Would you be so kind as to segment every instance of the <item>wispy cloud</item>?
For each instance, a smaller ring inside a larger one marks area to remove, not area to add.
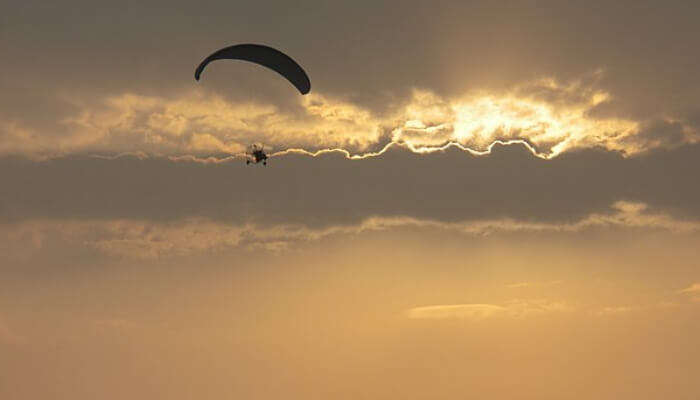
[[[454,305],[436,305],[412,308],[406,311],[406,317],[414,319],[445,319],[449,318],[472,319],[483,319],[498,315],[504,314],[507,309],[501,306],[490,304],[458,304]]]
[[[183,255],[199,252],[223,250],[229,248],[262,248],[274,251],[283,251],[298,243],[316,241],[335,236],[404,229],[422,229],[452,232],[465,235],[486,235],[513,232],[551,232],[574,233],[594,229],[632,229],[661,230],[679,234],[700,232],[700,222],[676,219],[664,213],[648,211],[646,205],[640,203],[618,202],[611,206],[612,213],[603,214],[595,213],[573,223],[553,223],[522,221],[511,219],[479,220],[456,222],[446,222],[408,217],[369,217],[357,224],[315,227],[296,224],[262,225],[253,224],[231,225],[200,218],[194,218],[165,223],[137,220],[34,220],[0,226],[0,234],[6,243],[17,243],[17,247],[32,251],[43,246],[46,241],[58,237],[71,243],[94,248],[108,255],[141,258],[152,258]],[[514,287],[524,287],[534,284],[529,282],[516,283]]]
[[[521,318],[548,313],[570,311],[574,309],[565,302],[557,301],[551,301],[542,299],[528,300],[515,299],[501,305],[491,304],[467,304],[435,305],[411,308],[405,311],[405,315],[409,318],[414,319],[458,319],[481,320],[498,317]]]
[[[689,300],[694,303],[700,303],[700,283],[694,283],[689,286],[689,287],[679,290],[678,293],[684,294],[690,296]]]
[[[693,284],[686,288],[682,289],[677,292],[681,293],[700,293],[700,283],[693,283]]]
[[[610,316],[624,314],[628,313],[636,309],[634,307],[626,306],[608,306],[592,312],[594,315],[601,316]]]
[[[540,287],[551,286],[560,284],[564,281],[560,280],[553,280],[555,281],[539,282],[517,282],[505,285],[508,288],[517,289],[517,288]]]
[[[528,282],[519,282],[517,283],[507,284],[506,287],[511,288],[521,288],[528,287],[532,286],[532,283]]]

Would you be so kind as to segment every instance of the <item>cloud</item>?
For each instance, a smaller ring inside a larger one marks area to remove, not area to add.
[[[511,288],[519,288],[528,287],[532,286],[532,283],[528,282],[517,282],[519,283],[514,283],[506,285],[506,287]]]
[[[688,287],[678,291],[680,293],[700,293],[700,283],[694,283]]]
[[[139,220],[36,220],[4,225],[0,225],[0,232],[10,252],[17,248],[32,252],[40,248],[49,240],[64,240],[70,243],[95,249],[109,256],[151,259],[238,248],[284,251],[300,243],[311,242],[344,235],[358,235],[364,233],[413,229],[445,231],[466,235],[486,235],[517,232],[546,233],[558,232],[573,233],[596,229],[630,229],[661,230],[678,234],[690,234],[700,231],[700,221],[679,220],[660,212],[651,213],[643,203],[619,202],[612,205],[612,212],[605,214],[594,213],[573,223],[552,223],[523,221],[511,219],[477,220],[454,222],[446,222],[410,217],[369,217],[356,224],[313,227],[301,224],[281,224],[263,225],[248,223],[232,225],[201,218],[192,218],[171,222],[162,222]],[[530,285],[521,282],[520,286]]]
[[[561,82],[551,77],[518,84],[507,90],[474,91],[453,97],[444,97],[425,89],[414,89],[407,97],[380,113],[345,99],[318,92],[299,97],[292,107],[250,100],[231,100],[205,90],[181,92],[167,97],[125,92],[98,99],[76,97],[67,99],[79,113],[59,118],[60,136],[32,128],[30,121],[0,119],[0,154],[20,154],[37,158],[89,153],[106,154],[135,153],[199,159],[220,155],[216,160],[242,153],[250,142],[263,142],[283,155],[290,150],[303,154],[316,155],[329,151],[339,151],[348,157],[361,158],[383,154],[390,145],[403,146],[417,153],[437,152],[452,146],[476,155],[490,154],[494,143],[523,143],[538,157],[551,158],[572,150],[599,147],[632,155],[659,148],[697,142],[700,138],[689,120],[658,119],[637,121],[615,117],[597,118],[590,111],[613,98],[611,94],[584,80]]]
[[[499,317],[518,318],[522,318],[549,313],[570,311],[574,309],[564,302],[556,302],[542,299],[528,300],[515,299],[508,302],[502,305],[486,304],[473,304],[439,305],[412,308],[405,311],[405,315],[411,319],[458,319],[481,320]]]
[[[333,153],[314,158],[290,154],[273,160],[267,168],[247,168],[241,161],[203,164],[186,161],[175,162],[141,153],[110,159],[74,156],[38,163],[18,157],[0,158],[0,221],[7,222],[34,219],[115,219],[179,221],[189,217],[200,217],[231,224],[240,224],[251,221],[262,224],[302,224],[310,226],[358,223],[371,216],[411,216],[422,220],[451,221],[511,219],[530,222],[574,222],[596,213],[609,216],[611,204],[622,199],[649,205],[638,215],[648,215],[663,210],[680,220],[695,221],[700,215],[700,186],[692,184],[688,169],[700,168],[700,144],[628,159],[614,153],[597,150],[571,152],[547,161],[532,157],[525,147],[496,145],[490,157],[472,157],[452,148],[429,157],[415,156],[406,149],[394,147],[383,156],[360,162],[345,160],[341,154]]]
[[[266,141],[280,151],[292,147],[314,152],[326,148],[344,148],[354,155],[376,152],[392,139],[425,150],[452,140],[469,149],[483,152],[493,140],[517,138],[536,147],[538,155],[550,156],[596,146],[633,155],[697,140],[697,88],[692,79],[698,57],[685,49],[694,49],[697,27],[691,13],[677,13],[678,7],[654,6],[654,11],[630,20],[627,8],[606,7],[603,20],[600,12],[567,2],[546,8],[547,13],[528,14],[528,26],[521,26],[522,35],[510,34],[514,21],[522,20],[522,8],[504,10],[482,3],[484,13],[474,13],[473,5],[453,2],[439,11],[417,1],[408,6],[379,8],[364,3],[316,9],[315,14],[291,7],[274,17],[260,4],[248,4],[249,14],[236,12],[237,4],[224,4],[197,23],[189,10],[172,7],[168,22],[150,6],[137,10],[141,23],[126,35],[114,36],[118,21],[129,20],[133,11],[91,9],[94,24],[87,26],[69,12],[54,13],[40,7],[8,7],[3,54],[14,62],[0,81],[0,154],[48,157],[89,152],[111,155],[122,152],[207,157],[215,153],[222,158],[254,140]],[[311,97],[292,96],[287,83],[258,68],[222,64],[196,91],[190,70],[221,36],[216,26],[228,26],[232,37],[257,37],[275,41],[307,67],[315,85]],[[148,30],[156,21],[170,36],[198,38],[190,41],[157,41]],[[52,68],[32,61],[39,46],[54,64]],[[487,30],[494,33],[501,44],[494,49],[490,40],[475,40]],[[92,45],[92,40],[110,39],[110,48]],[[36,29],[31,36],[24,31],[30,18]],[[364,15],[362,28],[348,15]],[[348,43],[348,31],[363,39]],[[625,32],[618,30],[621,19],[629,25]],[[434,16],[430,22],[420,17],[427,12]],[[571,22],[553,26],[551,20]],[[298,22],[290,29],[289,17]],[[47,37],[52,46],[43,46]]]
[[[627,306],[609,306],[593,312],[596,316],[609,316],[623,314],[628,313],[634,310],[635,308]]]
[[[504,307],[490,304],[461,304],[457,305],[441,305],[418,307],[410,309],[406,311],[406,317],[413,319],[446,319],[450,318],[467,319],[475,319],[479,320],[502,314],[508,309]]]
[[[282,110],[278,106],[251,101],[233,101],[203,90],[181,93],[172,97],[149,96],[132,93],[116,94],[103,99],[74,98],[69,100],[81,110],[78,114],[64,116],[57,127],[66,133],[57,136],[23,127],[23,121],[0,121],[0,137],[4,139],[0,154],[21,154],[42,158],[89,152],[112,154],[129,153],[172,156],[222,154],[239,154],[252,142],[263,142],[276,149],[298,146],[328,146],[362,150],[381,139],[381,121],[374,119],[369,111],[340,100],[333,100],[317,94],[305,96],[293,110]]]
[[[555,281],[541,282],[518,282],[505,285],[508,288],[517,288],[538,287],[549,286],[561,284],[564,281],[558,280],[553,280]]]

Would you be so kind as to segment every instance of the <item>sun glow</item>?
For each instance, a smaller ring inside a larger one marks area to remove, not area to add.
[[[443,121],[431,125],[419,118],[408,120],[394,136],[395,141],[406,143],[417,149],[453,142],[481,153],[496,141],[519,141],[531,144],[536,149],[536,153],[544,158],[551,158],[572,147],[586,147],[598,145],[618,150],[625,148],[618,140],[634,134],[639,130],[638,122],[621,119],[598,120],[587,116],[590,107],[610,98],[606,93],[596,93],[583,102],[556,107],[555,105],[529,98],[510,95],[497,96],[488,94],[455,100],[449,104],[449,112],[445,112]],[[435,121],[435,113],[426,117]]]
[[[632,156],[666,144],[645,138],[642,131],[649,121],[596,117],[594,108],[612,99],[611,94],[577,83],[561,84],[549,79],[521,84],[509,90],[476,92],[454,97],[443,97],[428,90],[414,90],[410,95],[381,114],[353,102],[320,93],[313,93],[299,99],[298,107],[284,109],[274,105],[249,102],[233,102],[211,93],[199,92],[183,93],[173,98],[141,96],[127,93],[98,102],[84,103],[81,114],[62,120],[69,133],[41,143],[32,143],[33,138],[42,136],[22,134],[17,127],[14,137],[21,138],[6,151],[23,151],[36,157],[87,152],[112,157],[116,154],[139,154],[162,156],[177,160],[212,162],[226,162],[239,156],[250,142],[264,142],[274,156],[294,153],[315,156],[335,151],[355,160],[382,155],[391,147],[401,147],[418,154],[428,154],[456,147],[475,156],[489,154],[495,143],[525,145],[535,157],[550,159],[570,150],[598,147]],[[689,129],[682,120],[676,123],[683,129]],[[685,140],[693,135],[687,134],[678,140]]]

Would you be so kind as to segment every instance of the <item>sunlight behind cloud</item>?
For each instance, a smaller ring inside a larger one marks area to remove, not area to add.
[[[18,121],[0,121],[0,134],[7,139],[0,151],[6,154],[19,153],[34,157],[48,157],[79,153],[98,153],[104,155],[139,152],[147,154],[200,159],[214,155],[239,154],[252,142],[263,142],[280,154],[291,152],[314,155],[330,151],[340,151],[350,158],[358,159],[380,155],[393,145],[403,146],[416,153],[427,154],[455,146],[474,155],[488,154],[494,143],[523,143],[539,158],[551,158],[570,150],[598,147],[631,155],[674,144],[640,135],[643,129],[664,129],[669,124],[679,125],[683,133],[675,141],[694,141],[695,129],[681,120],[649,122],[617,118],[595,118],[591,111],[613,98],[609,92],[577,82],[561,83],[552,78],[522,83],[508,91],[481,91],[447,99],[427,90],[417,90],[382,114],[340,98],[318,93],[300,97],[295,107],[283,109],[275,105],[249,101],[230,101],[218,95],[201,90],[181,93],[174,97],[145,96],[134,93],[117,94],[100,100],[75,98],[70,100],[82,112],[61,119],[62,135],[49,135],[35,131]]]

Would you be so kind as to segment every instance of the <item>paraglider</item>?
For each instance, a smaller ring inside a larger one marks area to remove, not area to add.
[[[290,57],[280,51],[265,45],[251,44],[239,44],[220,49],[211,54],[202,61],[195,70],[195,80],[199,81],[202,73],[209,63],[218,60],[223,60],[227,59],[248,61],[269,68],[278,73],[290,82],[303,95],[309,93],[311,88],[310,81],[306,73],[299,64]],[[264,147],[253,144],[245,154],[246,164],[250,163],[267,165],[268,156],[264,151]]]
[[[226,59],[247,61],[264,66],[275,71],[288,80],[291,84],[295,86],[302,95],[309,93],[311,87],[309,78],[306,73],[299,64],[290,57],[276,49],[264,45],[252,44],[238,44],[221,49],[213,53],[207,57],[200,63],[195,72],[195,78],[198,82],[201,75],[207,65],[213,61]]]
[[[268,155],[264,151],[264,145],[260,145],[252,144],[248,152],[246,152],[246,165],[250,164],[251,162],[256,164],[262,162],[266,167]]]

